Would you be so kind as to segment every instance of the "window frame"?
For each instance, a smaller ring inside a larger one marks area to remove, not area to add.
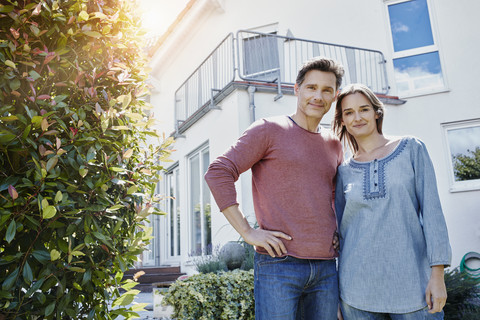
[[[167,196],[165,207],[168,214],[165,218],[166,218],[165,230],[167,235],[166,240],[166,252],[167,260],[180,260],[182,252],[181,232],[181,223],[182,219],[181,214],[181,199],[179,199],[181,194],[180,183],[180,168],[178,162],[168,169],[165,175],[165,188]],[[170,189],[173,183],[169,180],[174,178],[173,184],[175,188],[173,198],[170,192]],[[171,201],[176,210],[175,212],[171,212]],[[172,232],[172,219],[174,223],[173,230],[173,235]],[[172,240],[173,242],[173,255],[172,252]],[[179,220],[180,224],[177,224]]]
[[[210,243],[206,243],[205,234],[206,230],[205,221],[205,204],[204,202],[205,196],[204,192],[208,192],[208,199],[211,199],[209,190],[203,177],[204,173],[202,169],[204,165],[203,155],[206,150],[210,155],[209,145],[205,143],[189,153],[186,157],[188,187],[187,191],[188,195],[188,207],[187,205],[189,237],[188,241],[189,255],[193,257],[210,254],[212,243],[212,237],[211,239],[212,232],[211,219],[210,222]],[[194,245],[195,239],[195,230],[193,215],[194,211],[192,207],[192,183],[191,160],[197,155],[199,159],[199,174],[200,182],[199,186],[200,188],[199,192],[200,208],[200,224],[201,228],[200,233],[201,251],[199,255]],[[210,161],[210,156],[209,157],[209,163]]]
[[[445,149],[447,150],[446,155],[446,159],[447,163],[449,180],[450,186],[449,191],[453,193],[458,192],[472,191],[476,190],[480,190],[480,179],[471,180],[463,181],[456,181],[455,178],[454,168],[452,158],[452,154],[448,137],[448,133],[450,130],[454,130],[475,127],[480,127],[480,118],[475,118],[477,119],[473,119],[451,122],[441,124],[443,129]]]
[[[393,79],[394,79],[397,95],[402,98],[407,98],[445,92],[449,91],[447,78],[446,75],[445,65],[442,53],[440,49],[439,40],[437,33],[435,10],[431,0],[425,0],[427,5],[428,15],[429,13],[430,26],[432,34],[433,44],[425,46],[399,51],[395,51],[393,36],[391,25],[391,19],[389,11],[389,6],[413,1],[415,0],[384,0],[386,17],[388,26],[388,35],[390,42],[392,57]],[[396,73],[394,63],[394,61],[398,59],[412,57],[424,54],[438,52],[439,63],[441,70],[441,74],[444,86],[431,88],[415,89],[404,92],[399,92],[396,79]]]

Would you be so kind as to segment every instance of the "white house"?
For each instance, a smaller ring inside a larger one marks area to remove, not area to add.
[[[466,177],[454,173],[455,154],[473,155],[472,151],[480,147],[480,90],[474,86],[480,75],[480,66],[478,62],[480,19],[480,1],[464,0],[345,0],[338,1],[281,0],[190,0],[165,34],[151,46],[151,83],[153,87],[150,99],[161,130],[174,136],[176,141],[171,163],[164,163],[168,170],[159,186],[159,192],[173,197],[161,203],[168,215],[152,217],[156,238],[142,260],[144,266],[180,265],[183,272],[193,273],[192,256],[200,254],[209,246],[217,247],[239,237],[218,209],[203,179],[203,175],[210,161],[225,151],[255,119],[280,114],[292,114],[296,108],[296,98],[293,94],[293,85],[299,65],[305,60],[317,55],[325,55],[341,60],[347,70],[343,83],[362,82],[371,87],[386,104],[384,131],[386,135],[415,135],[425,142],[435,166],[439,191],[448,227],[453,253],[453,266],[458,266],[463,256],[470,251],[480,252],[480,185],[478,156],[476,176]],[[248,172],[241,176],[237,184],[239,203],[251,222],[255,223],[251,194],[251,178]],[[328,126],[333,117],[333,108],[321,123]]]

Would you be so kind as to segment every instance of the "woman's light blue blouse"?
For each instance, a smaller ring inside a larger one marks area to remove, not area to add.
[[[413,137],[404,137],[393,151],[386,157],[367,162],[360,162],[350,159],[339,167],[337,177],[335,205],[338,222],[341,248],[339,262],[340,295],[343,301],[358,309],[374,312],[397,313],[406,313],[421,309],[427,305],[425,299],[425,290],[431,274],[431,265],[451,265],[451,252],[447,229],[438,194],[434,169],[424,143]]]

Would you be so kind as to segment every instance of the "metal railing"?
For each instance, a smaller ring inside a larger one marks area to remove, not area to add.
[[[214,98],[229,84],[234,81],[235,76],[234,49],[234,44],[233,33],[230,33],[201,64],[181,86],[175,93],[175,126],[177,133],[179,127],[188,119],[195,115],[195,113],[207,104],[214,108]]]
[[[345,75],[343,79],[343,84],[359,82],[367,85],[376,93],[386,94],[389,89],[386,76],[385,59],[380,51],[328,43],[264,33],[240,30],[237,34],[237,54],[240,78],[249,81],[262,81],[293,85],[300,68],[305,61],[317,56],[325,56],[339,61],[345,67]]]
[[[282,96],[281,85],[294,85],[298,71],[305,61],[317,56],[326,56],[334,59],[342,63],[345,69],[345,75],[343,79],[343,85],[356,82],[364,83],[376,93],[387,94],[389,89],[386,73],[385,60],[383,55],[380,51],[276,35],[251,31],[239,30],[234,40],[233,32],[229,34],[202,63],[180,87],[175,94],[175,127],[178,135],[180,129],[186,130],[185,125],[190,125],[210,109],[215,107],[215,100],[236,80],[264,83],[274,83],[278,86],[276,100]],[[238,76],[234,73],[238,69]]]

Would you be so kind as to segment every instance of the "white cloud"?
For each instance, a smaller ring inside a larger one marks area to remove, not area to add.
[[[393,24],[392,29],[393,33],[407,32],[409,31],[409,27],[408,26],[398,22],[397,22]]]
[[[435,89],[443,87],[444,83],[442,73],[433,73],[428,71],[425,67],[419,66],[413,66],[403,69],[395,68],[395,80],[397,84],[397,90],[401,93],[406,93],[417,90],[431,89]]]

